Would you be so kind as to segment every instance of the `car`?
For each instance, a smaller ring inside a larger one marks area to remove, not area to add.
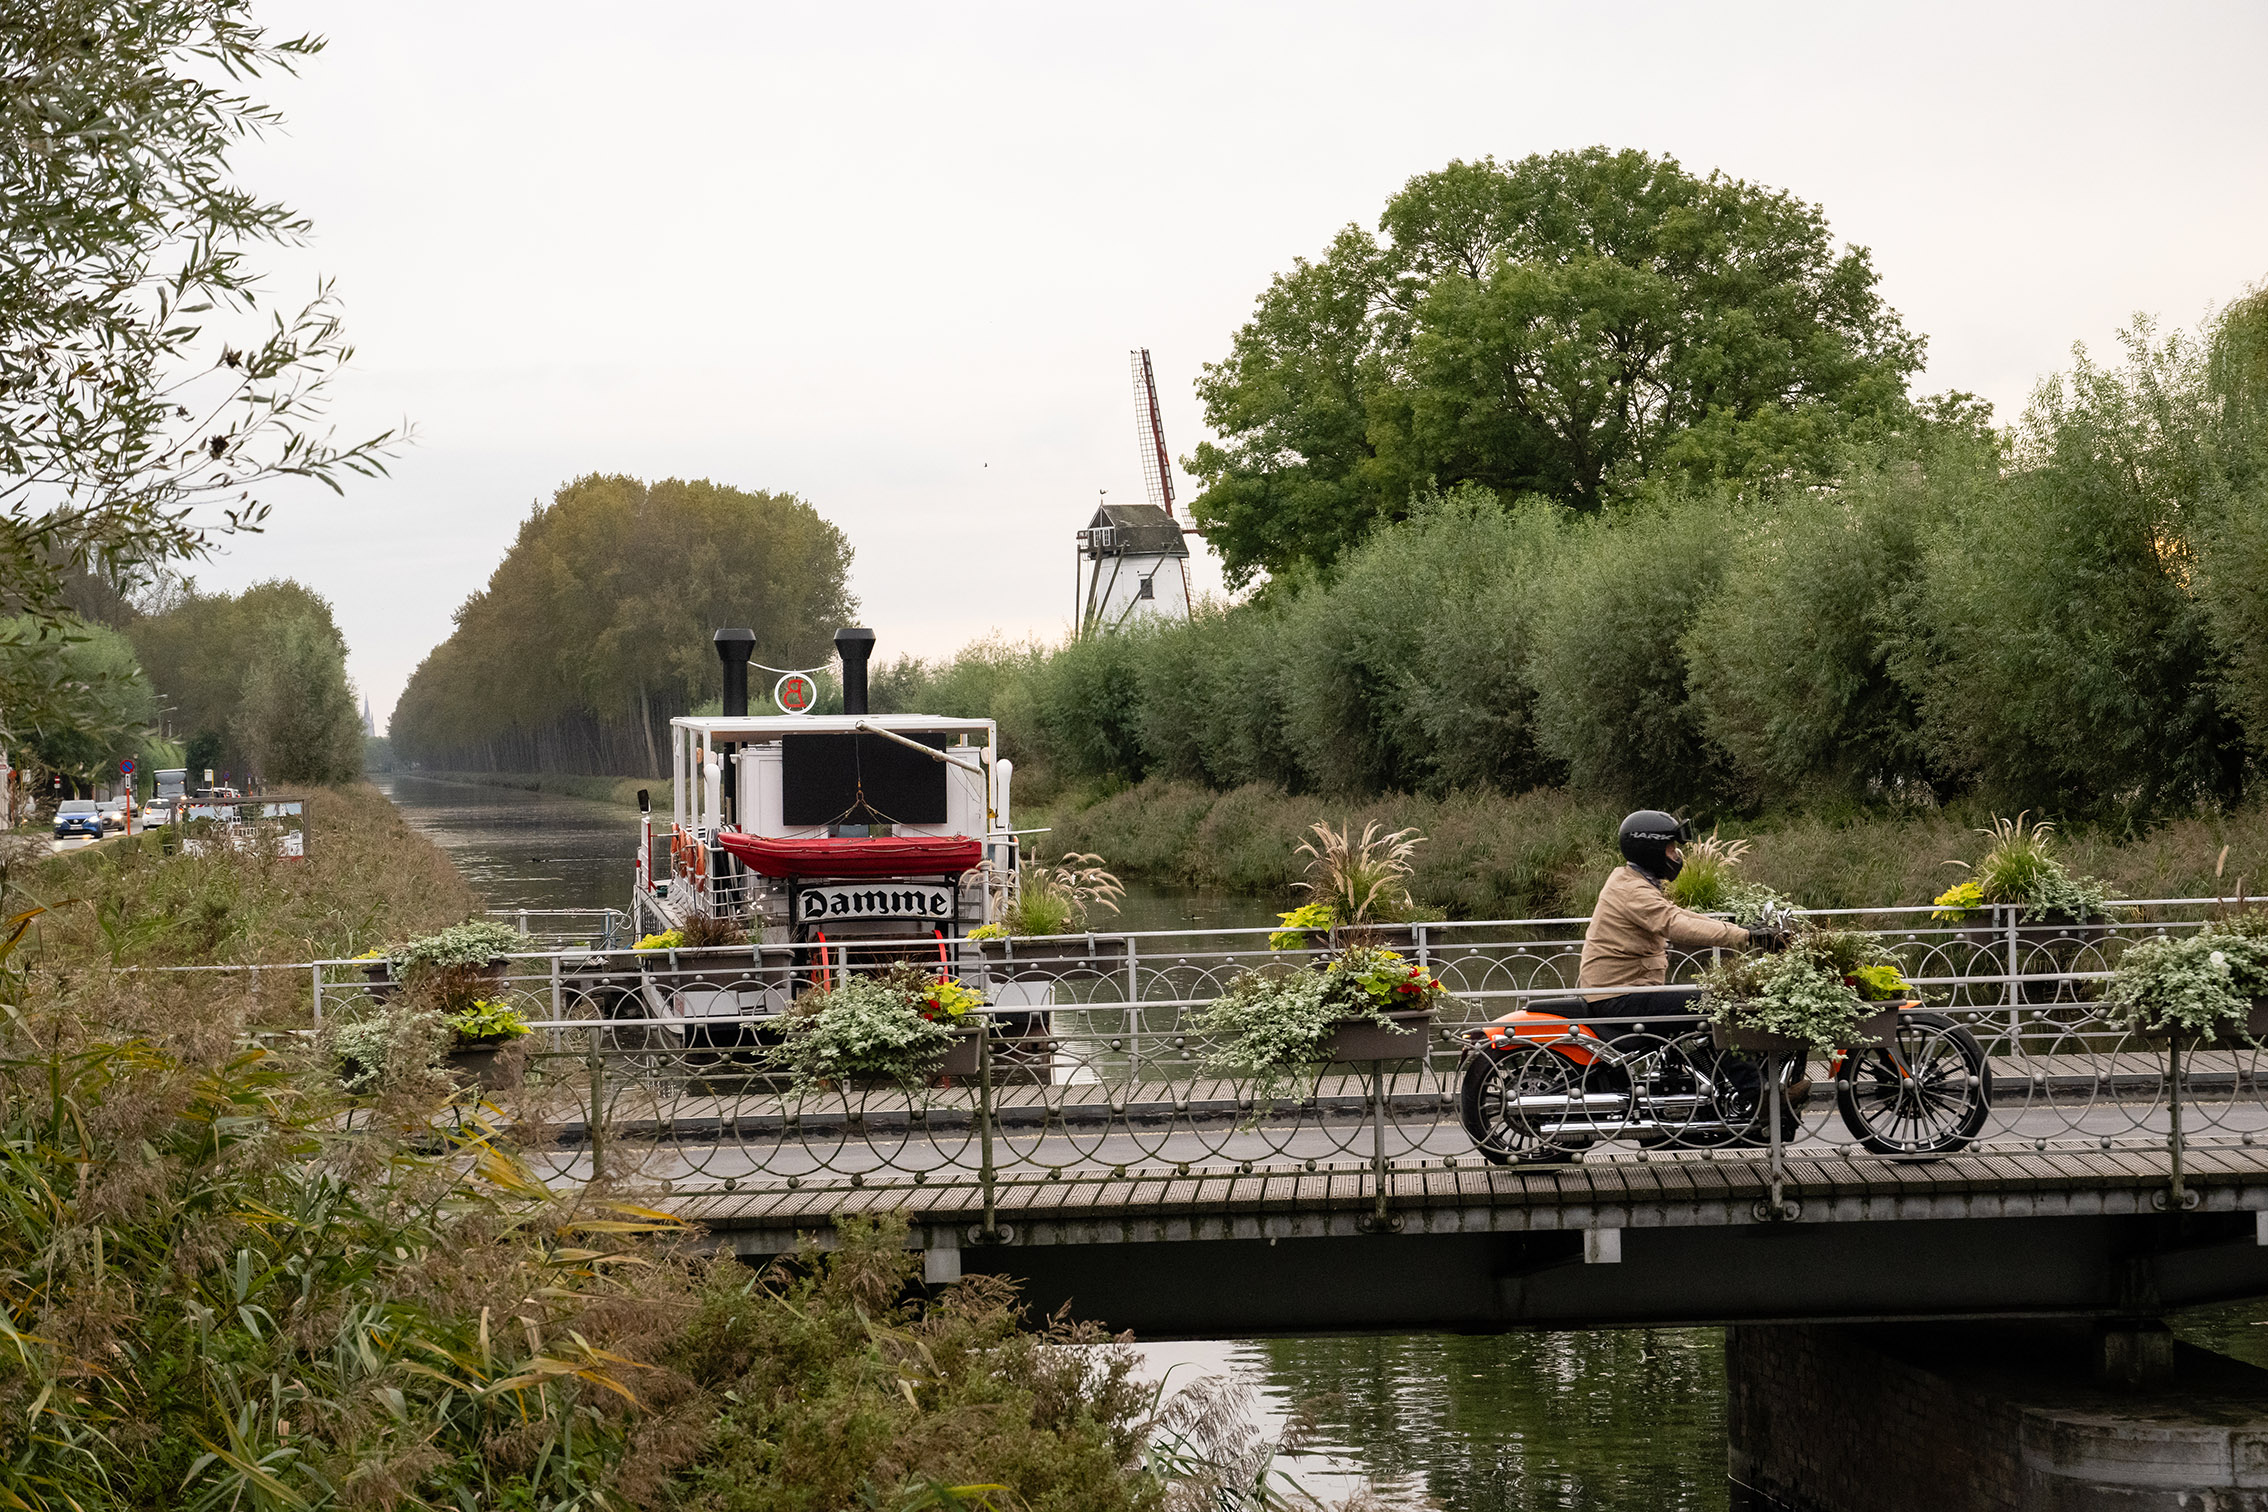
[[[126,800],[122,798],[101,801],[100,812],[104,828],[110,832],[123,832],[127,827],[127,811]]]
[[[54,836],[58,841],[77,834],[99,839],[105,835],[105,828],[99,805],[94,800],[65,800],[59,805],[55,816],[53,830]]]
[[[154,827],[170,824],[174,817],[174,799],[159,797],[142,806],[137,817],[142,826]]]

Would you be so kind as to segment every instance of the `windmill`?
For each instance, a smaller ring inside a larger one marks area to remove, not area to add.
[[[1139,446],[1148,502],[1126,506],[1100,502],[1087,527],[1078,532],[1075,565],[1079,595],[1079,632],[1082,636],[1119,628],[1139,619],[1187,619],[1191,610],[1187,548],[1181,527],[1174,517],[1170,455],[1166,448],[1149,349],[1136,349],[1129,351]]]

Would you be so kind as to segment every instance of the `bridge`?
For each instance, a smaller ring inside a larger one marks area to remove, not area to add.
[[[838,1215],[902,1211],[933,1282],[980,1270],[1017,1276],[1032,1301],[1156,1336],[1389,1328],[1480,1328],[1958,1317],[2142,1318],[2186,1304],[2268,1293],[2268,1113],[2254,1048],[2225,1045],[2179,1058],[2100,1014],[2100,984],[2133,940],[2198,927],[2215,903],[2174,898],[2128,904],[2115,924],[2062,929],[2025,924],[2007,909],[1978,924],[1942,925],[1921,909],[1843,911],[1835,921],[1876,929],[1926,998],[1975,1032],[1988,1057],[1992,1112],[1967,1149],[1936,1159],[1874,1155],[1846,1127],[1824,1082],[1776,1140],[1636,1145],[1604,1128],[1577,1159],[1546,1168],[1496,1166],[1479,1156],[1456,1113],[1461,1030],[1571,988],[1583,920],[1404,925],[1394,944],[1438,974],[1454,997],[1422,1042],[1396,1060],[1323,1067],[1278,1098],[1212,1073],[1185,1016],[1254,964],[1302,956],[1267,950],[1266,931],[1099,935],[954,947],[956,973],[988,994],[984,1060],[924,1083],[794,1088],[765,1058],[769,1024],[807,967],[773,946],[645,953],[569,944],[512,960],[497,988],[539,1024],[518,1077],[484,1094],[552,1181],[606,1180],[641,1191],[751,1258],[828,1242]],[[362,962],[301,965],[313,1020],[367,1012],[385,991]],[[523,927],[591,928],[587,918],[523,919]]]

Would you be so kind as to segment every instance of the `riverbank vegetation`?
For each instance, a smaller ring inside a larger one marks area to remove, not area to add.
[[[713,1251],[622,1181],[549,1191],[515,1152],[516,1130],[445,1115],[432,1076],[352,1097],[322,1043],[303,1036],[305,979],[120,969],[298,958],[405,940],[471,910],[465,886],[374,790],[357,786],[312,796],[308,859],[285,863],[230,849],[186,856],[136,842],[50,857],[19,847],[0,859],[0,910],[33,917],[0,957],[0,1331],[0,1502],[41,1512],[218,1506],[324,1508],[564,1507],[792,1512],[841,1507],[1147,1512],[1212,1505],[1256,1463],[1253,1433],[1211,1387],[1171,1395],[1139,1380],[1128,1342],[1064,1320],[1029,1320],[1009,1283],[982,1275],[930,1291],[897,1217],[845,1221],[832,1255],[810,1250],[760,1270]]]
[[[32,906],[48,910],[33,920],[18,957],[44,969],[67,970],[97,963],[107,967],[246,963],[341,958],[462,920],[479,909],[478,898],[437,848],[408,827],[392,804],[365,783],[306,792],[306,856],[296,861],[214,847],[198,854],[167,853],[165,830],[46,858],[19,856],[7,870],[10,916]],[[286,995],[304,992],[304,981],[281,984]]]
[[[414,672],[393,713],[388,731],[396,760],[458,770],[662,774],[669,721],[716,697],[720,672],[710,637],[717,627],[742,625],[756,633],[756,663],[808,668],[832,657],[831,635],[855,610],[846,582],[852,552],[843,534],[797,497],[670,479],[650,484],[620,475],[594,475],[574,480],[532,511],[487,586],[457,610],[457,628]],[[769,674],[752,671],[752,685],[768,689]]]

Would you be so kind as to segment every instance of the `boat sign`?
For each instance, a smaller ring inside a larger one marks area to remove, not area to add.
[[[795,917],[798,922],[831,922],[841,920],[922,920],[941,922],[952,920],[955,912],[955,889],[942,885],[894,882],[887,884],[813,884],[795,888]]]
[[[775,703],[785,714],[808,714],[817,703],[818,689],[813,677],[801,672],[791,672],[779,678],[774,690]]]

